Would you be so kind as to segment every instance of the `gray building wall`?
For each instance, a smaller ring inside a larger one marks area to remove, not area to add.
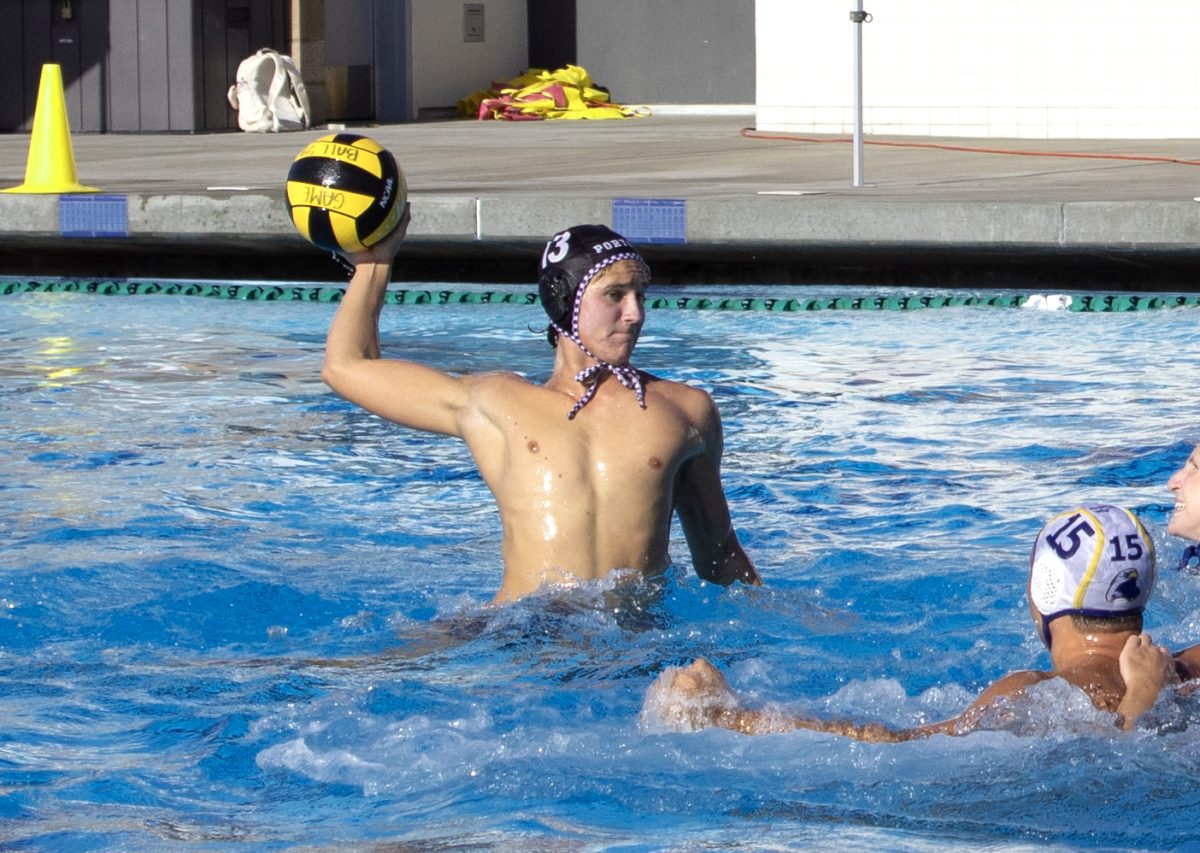
[[[106,131],[163,131],[194,128],[197,116],[198,85],[194,53],[190,47],[194,40],[193,18],[188,0],[166,0],[152,7],[133,0],[110,0],[110,31],[113,35],[113,49],[108,57],[107,76],[108,86]]]
[[[61,66],[64,83],[64,99],[72,127],[99,130],[104,128],[103,66],[108,44],[108,4],[74,2],[64,17],[61,5],[39,0],[0,0],[0,78],[4,83],[0,90],[0,130],[30,129],[32,123],[43,64],[55,63]]]
[[[718,104],[755,104],[755,0],[575,0],[577,63],[589,72],[594,82],[607,88],[617,103]]]
[[[320,50],[324,43],[324,15],[296,13],[319,0],[71,0],[0,0],[0,123],[0,132],[31,129],[42,64],[55,61],[62,66],[68,119],[74,131],[167,132],[236,129],[236,115],[224,99],[239,61],[265,45],[288,53],[292,43],[307,45],[302,68],[307,79],[324,80],[327,73]],[[583,66],[622,103],[753,104],[755,100],[755,0],[528,0],[530,64],[556,67],[571,61]],[[410,0],[330,0],[329,9],[354,2],[373,8],[372,64],[348,66],[363,72],[364,79],[355,92],[375,91],[358,116],[391,123],[413,117]],[[449,4],[445,13],[461,19],[461,4]],[[305,32],[309,20],[319,24],[321,33]],[[514,69],[487,70],[494,78]],[[422,68],[422,74],[438,74],[438,68]]]
[[[68,120],[73,131],[191,131],[236,128],[236,115],[226,101],[225,92],[234,79],[238,63],[262,46],[287,50],[287,0],[74,0],[67,4],[45,0],[0,0],[0,74],[5,84],[0,90],[0,131],[29,130],[33,123],[42,65],[55,62],[61,66]]]

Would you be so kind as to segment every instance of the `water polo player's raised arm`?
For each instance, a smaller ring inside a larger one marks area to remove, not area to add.
[[[720,477],[720,464],[723,451],[723,435],[717,407],[706,393],[697,389],[680,386],[681,404],[695,408],[693,423],[697,423],[704,443],[703,451],[686,462],[680,470],[676,484],[675,509],[688,543],[695,571],[703,579],[725,585],[738,581],[755,585],[761,584],[760,576],[738,540]]]
[[[327,337],[322,379],[339,395],[373,413],[408,427],[452,435],[460,435],[458,416],[468,401],[468,383],[418,363],[380,357],[378,322],[385,298],[393,260],[408,226],[410,213],[407,207],[399,223],[387,238],[350,258],[355,270],[330,327]]]

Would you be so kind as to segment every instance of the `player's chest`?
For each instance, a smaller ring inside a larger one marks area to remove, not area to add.
[[[623,412],[621,417],[606,417],[614,413],[605,408],[598,408],[595,417],[585,409],[572,422],[565,419],[526,423],[527,428],[512,436],[510,444],[510,459],[516,466],[531,471],[549,471],[570,479],[618,482],[632,486],[672,477],[686,460],[704,451],[703,442],[698,431],[680,419],[641,409]]]

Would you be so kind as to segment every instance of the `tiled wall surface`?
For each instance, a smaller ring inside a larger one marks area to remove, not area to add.
[[[1200,0],[991,0],[863,0],[872,21],[862,25],[864,132],[874,134],[1015,138],[1200,138]],[[853,132],[854,26],[850,20],[853,0],[758,0],[756,8],[756,128],[796,133],[845,134]]]

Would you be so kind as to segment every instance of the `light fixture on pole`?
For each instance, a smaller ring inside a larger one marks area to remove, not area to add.
[[[850,19],[854,26],[854,120],[853,143],[853,187],[863,186],[863,97],[862,74],[862,24],[872,21],[871,14],[863,11],[863,0],[857,0],[856,9],[850,12]]]

